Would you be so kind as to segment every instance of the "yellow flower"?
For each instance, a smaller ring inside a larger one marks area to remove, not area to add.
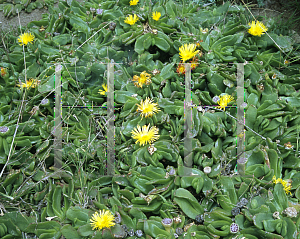
[[[235,99],[230,95],[226,94],[222,96],[219,96],[219,99],[217,103],[220,105],[218,106],[216,107],[222,109],[225,111],[225,108],[228,104],[229,103]]]
[[[30,88],[30,87],[34,88],[41,82],[38,80],[34,79],[30,79],[27,81],[26,79],[26,83],[20,83],[23,85],[18,84],[17,86],[24,88]]]
[[[139,19],[135,13],[133,17],[133,15],[129,15],[124,21],[126,23],[132,25],[134,25]]]
[[[130,132],[133,134],[132,138],[137,140],[135,143],[137,144],[139,141],[141,147],[142,143],[143,145],[143,146],[149,142],[151,144],[156,140],[159,138],[158,131],[160,130],[154,126],[150,128],[150,130],[149,131],[150,123],[148,126],[144,125],[141,130],[141,128],[139,125],[132,131]]]
[[[289,142],[284,144],[286,150],[287,149],[292,149],[294,146],[290,143],[292,142]]]
[[[108,92],[107,85],[106,84],[102,84],[102,86],[104,90],[100,90],[99,88],[99,92],[102,96],[103,95],[107,94],[105,93]]]
[[[289,64],[289,62],[290,61],[286,60],[285,59],[284,64]]]
[[[196,45],[194,44],[190,44],[188,45],[186,44],[182,46],[179,49],[179,54],[183,62],[184,62],[189,59],[194,57],[195,55],[199,53],[199,50],[195,51]]]
[[[143,71],[140,75],[140,77],[136,75],[134,75],[133,80],[133,81],[137,81],[133,83],[135,84],[134,85],[138,87],[142,88],[143,84],[149,85],[151,82],[151,75],[147,73],[145,72],[147,71]]]
[[[110,211],[107,211],[103,209],[102,212],[100,209],[100,214],[97,213],[99,212],[95,212],[92,216],[92,219],[89,220],[93,223],[90,223],[93,228],[92,227],[93,231],[95,228],[100,230],[103,228],[110,228],[110,227],[115,225],[114,218],[114,217]]]
[[[30,43],[34,40],[34,36],[30,33],[25,33],[21,35],[20,34],[18,41],[22,44],[18,44],[22,46],[23,44],[26,45],[30,42]]]
[[[189,62],[192,63],[191,66],[191,70],[193,70],[197,67],[198,63],[197,65],[198,60],[195,56],[192,60],[192,61]]]
[[[206,28],[202,30],[202,33],[205,34],[208,32],[208,28]]]
[[[266,32],[268,30],[264,25],[262,22],[261,24],[258,20],[255,24],[255,21],[252,21],[252,24],[248,23],[249,26],[251,26],[249,30],[247,31],[252,35],[261,37],[260,36]]]
[[[184,64],[180,63],[181,64],[178,64],[176,71],[179,75],[181,74],[185,74],[185,68]]]
[[[131,0],[130,2],[130,6],[134,5],[138,5],[136,4],[140,1],[138,0]]]
[[[1,71],[1,76],[4,77],[8,75],[7,68],[5,68],[1,67],[0,73]]]
[[[147,97],[145,101],[143,103],[143,99],[140,104],[139,106],[137,103],[138,107],[137,112],[141,112],[141,117],[145,116],[145,118],[152,116],[154,113],[160,111],[157,107],[158,104],[156,103],[152,103],[153,99],[151,99]]]
[[[159,12],[153,12],[152,14],[152,18],[156,21],[158,21],[161,16],[161,13]]]
[[[276,183],[281,183],[283,185],[284,189],[284,190],[286,193],[287,194],[291,194],[290,189],[291,191],[291,187],[292,189],[291,183],[287,182],[288,181],[283,180],[280,178],[276,179],[276,178],[275,174],[272,179],[273,183],[278,184]]]

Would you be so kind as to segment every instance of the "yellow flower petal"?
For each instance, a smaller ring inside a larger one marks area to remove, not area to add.
[[[139,75],[141,76],[134,75],[133,77],[134,85],[140,88],[144,87],[143,86],[143,84],[148,85],[152,82],[151,79],[151,75],[145,71],[144,71]]]
[[[129,15],[124,21],[126,23],[130,25],[134,25],[139,19],[135,13],[133,17],[133,15]]]
[[[22,88],[31,88],[29,87],[34,88],[40,83],[40,80],[34,79],[30,79],[25,81],[27,82],[25,83],[18,84],[16,85]]]
[[[155,113],[159,111],[160,111],[157,107],[158,104],[156,103],[152,103],[153,99],[151,99],[147,97],[145,101],[143,103],[143,99],[140,104],[139,106],[137,103],[138,107],[136,111],[141,113],[141,117],[145,116],[145,118],[150,117]]]
[[[156,11],[157,12],[153,12],[152,14],[152,18],[156,21],[158,21],[161,16],[161,13]]]
[[[128,3],[130,3],[130,6],[134,5],[138,5],[136,4],[140,1],[138,0],[132,0]]]
[[[219,100],[218,102],[219,106],[216,107],[224,110],[222,111],[225,111],[225,107],[227,107],[228,103],[229,103],[235,99],[231,96],[227,94],[226,94],[222,96],[219,96]]]
[[[249,30],[247,31],[252,35],[261,37],[260,36],[265,33],[268,29],[264,26],[264,24],[258,21],[257,22],[253,21],[252,21],[251,25],[250,23],[247,24],[251,26]]]
[[[34,39],[34,36],[30,33],[25,33],[21,35],[20,35],[18,39],[18,40],[20,43],[21,44],[18,44],[22,46],[23,44],[26,45],[30,42],[31,44]]]
[[[179,54],[183,62],[192,58],[197,54],[199,53],[199,50],[196,51],[195,48],[196,50],[196,45],[194,44],[190,44],[188,45],[186,44],[182,46],[179,49]]]
[[[107,85],[106,84],[102,84],[102,86],[104,90],[100,90],[99,88],[99,92],[102,96],[103,95],[107,94],[105,93],[108,92]]]
[[[90,223],[93,228],[91,229],[97,229],[101,230],[103,228],[110,228],[110,227],[115,225],[114,218],[114,217],[111,212],[103,209],[100,213],[96,212],[92,215],[92,219],[90,219],[91,223]]]
[[[154,126],[149,129],[150,125],[150,123],[148,126],[144,125],[141,130],[141,128],[139,125],[132,131],[130,132],[133,134],[132,138],[138,140],[134,143],[140,143],[140,147],[142,144],[143,146],[148,143],[152,144],[153,142],[159,138],[158,131],[160,130]]]

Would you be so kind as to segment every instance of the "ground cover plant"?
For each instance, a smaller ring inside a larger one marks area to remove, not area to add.
[[[17,35],[3,34],[0,65],[0,238],[213,238],[299,238],[300,222],[300,156],[299,151],[300,113],[300,83],[299,46],[290,37],[276,34],[277,28],[273,21],[262,22],[249,14],[246,6],[236,5],[226,2],[220,6],[160,0],[156,2],[132,0],[109,1],[91,0],[80,4],[75,1],[60,1],[57,8],[49,7],[49,14],[44,14],[42,21],[34,21],[21,28]],[[114,94],[115,163],[113,176],[107,176],[107,133],[112,128],[107,122],[108,99]],[[186,86],[189,75],[192,94],[191,144],[186,146]],[[61,168],[57,168],[57,121],[58,117],[62,124]],[[243,64],[244,96],[240,105],[238,94],[238,68]],[[237,162],[241,157],[237,143],[240,139],[245,142],[244,153],[245,165],[239,168]],[[244,131],[238,134],[238,106],[244,111]],[[115,62],[113,93],[108,69]],[[54,115],[55,107],[61,101],[61,115]],[[191,175],[185,175],[186,165],[191,165]],[[60,82],[57,71],[61,77],[61,88],[55,86]],[[186,156],[187,146],[191,149]]]

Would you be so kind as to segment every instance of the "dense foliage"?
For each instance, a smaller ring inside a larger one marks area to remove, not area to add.
[[[81,5],[76,1],[61,1],[57,8],[48,7],[50,14],[46,14],[41,21],[32,21],[20,36],[6,35],[5,47],[0,48],[0,174],[0,237],[5,238],[114,238],[259,238],[299,238],[300,162],[299,154],[300,110],[300,83],[299,46],[290,37],[274,34],[276,27],[272,20],[265,22],[265,28],[259,29],[260,24],[255,25],[244,7],[226,3],[217,7],[161,0],[156,2],[128,0],[112,1],[90,0]],[[118,63],[114,65],[115,139],[115,177],[103,176],[106,172],[107,92],[107,63]],[[61,63],[63,140],[62,163],[65,174],[58,174],[58,169],[54,167],[54,146],[55,63]],[[192,176],[184,175],[184,133],[185,69],[182,61],[191,62],[192,118],[192,151],[187,157],[192,163]],[[236,63],[244,63],[244,89],[245,133],[237,136],[237,67]],[[245,137],[245,157],[247,161],[244,172],[237,173],[237,138]]]

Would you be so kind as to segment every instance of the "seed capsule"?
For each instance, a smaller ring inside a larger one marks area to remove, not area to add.
[[[183,229],[181,228],[176,228],[175,232],[177,232],[175,233],[179,235],[179,236],[183,234]]]
[[[152,71],[151,72],[154,76],[160,73],[160,71],[156,69],[155,69]]]
[[[238,224],[234,223],[233,222],[230,226],[230,232],[233,233],[237,233],[239,231],[239,227]]]
[[[231,212],[233,216],[235,216],[239,214],[240,213],[240,209],[238,207],[234,207]]]
[[[1,133],[5,133],[10,129],[6,126],[0,126],[0,131]]]
[[[181,223],[182,221],[179,215],[177,217],[173,218],[174,223],[177,224]]]
[[[204,173],[209,174],[211,171],[211,167],[207,166],[203,169]]]
[[[204,222],[204,216],[200,214],[196,216],[195,221],[201,224]]]
[[[246,198],[242,198],[240,201],[240,203],[244,206],[246,206],[248,204],[248,200]]]
[[[276,219],[280,219],[279,215],[281,214],[277,211],[273,213],[273,218]]]
[[[143,236],[143,232],[141,230],[137,230],[135,233],[137,237],[142,237]]]
[[[115,215],[115,223],[120,224],[122,220],[121,217],[120,213],[118,212],[116,212]]]
[[[109,24],[109,30],[113,31],[116,27],[116,23],[112,22]]]
[[[128,232],[128,236],[134,236],[134,230],[132,229],[131,228]]]
[[[127,234],[128,229],[126,225],[121,225],[121,226],[124,230]]]
[[[282,212],[284,213],[289,217],[293,218],[291,217],[297,217],[297,210],[293,207],[289,207],[287,208]]]
[[[169,218],[164,218],[161,222],[164,227],[166,228],[170,228],[171,227],[173,223],[173,219]]]
[[[192,226],[196,224],[193,222],[189,224],[188,224],[184,227],[184,231],[187,232],[187,230]]]

